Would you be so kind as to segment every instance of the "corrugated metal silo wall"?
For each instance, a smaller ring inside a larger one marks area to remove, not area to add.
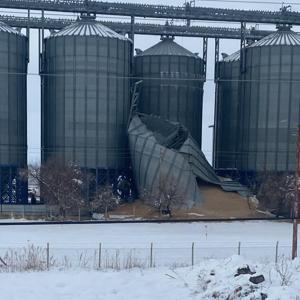
[[[135,57],[134,62],[135,77],[143,80],[141,96],[139,102],[139,111],[145,113],[163,117],[171,121],[179,122],[186,126],[195,140],[196,140],[201,147],[202,125],[203,82],[203,61],[199,58],[172,55],[143,55]]]
[[[223,61],[218,63],[219,76],[217,83],[217,98],[215,110],[215,140],[214,167],[217,169],[233,169],[237,167],[237,160],[238,156],[237,149],[237,138],[238,118],[239,92],[240,60],[235,61]]]
[[[0,32],[0,91],[1,95],[0,100],[0,163],[1,167],[0,174],[0,179],[1,199],[5,202],[18,202],[27,199],[26,183],[20,182],[18,177],[19,169],[26,167],[27,163],[27,75],[28,49],[27,38],[21,35],[5,32]]]
[[[240,149],[242,156],[240,167],[241,170],[253,172],[270,171],[295,171],[296,129],[299,123],[299,104],[300,86],[298,81],[300,80],[300,46],[265,46],[263,47],[251,47],[246,50],[246,70],[244,77],[243,90],[244,94],[241,98],[241,121],[239,141]]]
[[[126,129],[130,104],[130,81],[132,53],[132,46],[130,42],[117,39],[95,36],[64,36],[45,39],[44,80],[44,98],[42,112],[43,119],[42,144],[42,158],[44,162],[52,155],[61,156],[67,161],[75,162],[79,167],[118,170],[126,168],[129,157]]]

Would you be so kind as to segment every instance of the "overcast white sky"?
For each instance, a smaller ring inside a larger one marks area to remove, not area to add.
[[[28,75],[28,154],[29,162],[40,161],[40,78],[38,75]],[[215,87],[212,80],[214,76],[214,40],[209,38],[207,79],[204,89],[203,126],[203,143],[202,148],[210,162],[212,155],[212,129],[207,127],[213,123],[215,94]],[[264,0],[259,3],[249,3],[248,1],[230,2],[211,0],[206,1],[196,0],[196,6],[215,7],[244,9],[267,10],[278,11],[281,5],[279,1]],[[30,51],[29,73],[38,74],[38,37],[37,30],[31,30]],[[177,37],[175,41],[193,52],[199,52],[202,57],[202,39]],[[146,49],[159,41],[159,36],[135,36],[135,48]],[[149,4],[171,5],[180,6],[184,5],[184,0],[173,0],[172,2],[164,0],[126,0],[126,2]],[[239,40],[221,40],[220,45],[220,53],[225,52],[229,54],[239,49]],[[238,27],[239,23],[229,23],[201,22],[192,22],[192,25],[212,26]],[[151,23],[160,22],[164,23],[167,20],[158,20],[137,18],[136,22],[147,22]],[[275,29],[274,25],[260,25],[259,29]],[[128,18],[113,17],[109,20],[116,20],[126,21]],[[76,17],[76,14],[61,14],[60,17]],[[295,3],[292,7],[294,11],[298,11],[300,6]],[[51,12],[45,15],[53,16],[57,14]],[[182,21],[176,21],[175,24],[183,24]],[[11,14],[12,12],[2,10],[2,12]],[[247,24],[247,27],[253,26],[256,24]],[[294,31],[299,31],[299,28],[294,27]]]

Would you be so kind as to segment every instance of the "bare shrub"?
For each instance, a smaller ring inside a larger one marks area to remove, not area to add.
[[[104,213],[106,220],[108,217],[108,211],[115,210],[119,203],[119,199],[114,195],[112,187],[113,186],[107,185],[104,186],[100,186],[90,204],[93,212],[100,213]]]
[[[291,206],[295,198],[295,178],[294,174],[284,173],[266,172],[260,176],[260,181],[261,183],[257,193],[258,198],[262,203],[266,207],[270,209],[278,215],[285,215],[290,216]]]
[[[22,170],[22,177],[27,178],[32,178],[40,187],[41,198],[42,198],[44,202],[50,205],[57,206],[59,210],[59,214],[62,219],[65,219],[68,211],[75,208],[79,210],[87,205],[87,199],[85,196],[85,192],[88,187],[90,179],[90,176],[75,165],[69,164],[59,157],[51,157],[43,165],[30,165],[27,170]]]
[[[91,257],[88,256],[86,251],[82,252],[81,251],[77,257],[77,267],[80,268],[86,269],[90,267],[90,262],[92,261]]]
[[[146,268],[147,264],[148,263],[144,261],[144,262],[136,256],[135,251],[136,250],[132,249],[127,254],[124,259],[123,262],[123,267],[124,269],[141,268]]]
[[[142,197],[146,203],[159,210],[160,214],[164,213],[169,214],[170,218],[172,215],[172,211],[174,208],[178,208],[182,207],[185,203],[185,198],[183,193],[179,189],[176,180],[171,176],[164,175],[160,175],[158,181],[154,186],[151,191],[144,190]]]
[[[278,274],[280,278],[280,285],[283,286],[287,286],[291,284],[292,275],[293,275],[291,271],[291,264],[288,259],[283,256],[281,258],[280,256],[279,262],[275,264],[275,269]]]
[[[47,268],[47,258],[46,249],[41,247],[36,247],[33,245],[29,245],[26,247],[24,247],[18,250],[10,249],[4,254],[3,259],[6,265],[1,266],[0,271],[9,272],[13,272],[36,271],[45,271]],[[49,266],[54,266],[55,262],[53,257],[50,257],[49,262]]]
[[[104,254],[103,258],[102,259],[104,262],[103,268],[108,269],[120,270],[123,269],[144,268],[145,268],[149,265],[148,263],[148,259],[144,259],[139,258],[137,254],[135,253],[135,249],[130,249],[126,254],[125,252],[122,256],[120,249],[115,249],[113,253],[107,249]]]

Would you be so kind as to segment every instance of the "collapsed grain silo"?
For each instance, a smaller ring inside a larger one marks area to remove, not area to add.
[[[143,80],[141,93],[138,105],[139,111],[143,113],[159,116],[171,121],[179,122],[189,130],[192,136],[198,143],[201,147],[202,123],[202,110],[204,77],[203,60],[195,54],[189,51],[176,43],[172,37],[165,35],[159,43],[144,51],[139,51],[135,57],[134,62],[134,74],[137,79]]]
[[[300,67],[300,39],[299,35],[292,31],[288,25],[280,25],[276,32],[254,43],[245,49],[245,71],[242,78],[242,91],[240,109],[239,136],[238,145],[240,146],[238,150],[241,154],[241,159],[239,168],[244,172],[248,173],[273,172],[295,171],[296,130],[299,123]]]
[[[219,186],[225,191],[236,191],[244,195],[247,189],[236,182],[227,180],[223,181],[216,175],[213,169],[206,159],[198,144],[194,140],[186,128],[178,122],[171,122],[159,117],[137,113],[133,116],[128,129],[130,150],[131,154],[133,172],[137,189],[141,197],[148,199],[153,197],[158,201],[162,194],[181,198],[182,203],[191,208],[196,202],[201,203],[204,199],[201,190],[198,185],[200,183],[207,183]]]
[[[21,180],[19,174],[21,169],[26,167],[27,163],[27,76],[28,54],[28,39],[18,31],[0,22],[0,90],[1,94],[0,101],[0,181],[1,203],[15,203],[27,201],[27,183]]]
[[[118,171],[126,169],[129,158],[128,151],[127,133],[126,133],[130,103],[130,82],[132,55],[132,44],[130,40],[97,22],[94,16],[87,14],[82,16],[79,20],[60,31],[52,34],[44,41],[44,54],[42,75],[44,86],[42,101],[42,162],[53,156],[61,157],[67,162],[71,162],[80,167],[92,170],[96,170],[97,176],[106,172],[117,175]]]
[[[217,90],[216,97],[215,114],[214,147],[214,165],[215,169],[224,174],[236,170],[238,157],[237,148],[238,111],[240,84],[240,50],[226,57],[218,63],[216,70],[218,71],[216,85]]]

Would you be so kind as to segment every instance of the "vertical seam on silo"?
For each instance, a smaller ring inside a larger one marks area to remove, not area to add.
[[[133,146],[131,150],[132,152],[133,150],[133,164],[135,177],[137,186],[139,187],[140,185],[140,180],[139,176],[136,175],[139,174],[139,169],[140,167],[137,161],[137,155],[138,152],[136,148],[137,142],[139,138],[139,136],[137,132],[134,137],[135,137],[135,142],[134,140]],[[134,129],[133,127],[132,132],[137,129],[135,128]]]
[[[24,162],[25,148],[25,144],[24,146],[25,140],[24,141],[25,134],[25,130],[27,126],[27,121],[26,123],[24,122],[22,127],[20,131],[20,119],[25,118],[24,113],[25,113],[24,108],[24,106],[19,103],[23,100],[21,99],[20,98],[19,91],[21,91],[20,81],[20,77],[22,80],[23,73],[23,69],[19,68],[20,62],[19,57],[19,53],[18,53],[22,48],[19,42],[20,42],[17,35],[14,35],[17,47],[16,52],[16,73],[14,76],[16,77],[17,85],[17,89],[16,87],[17,92],[16,97],[17,95],[17,101],[16,108],[15,108],[17,112],[17,125],[16,123],[17,131],[17,142],[15,145],[15,152],[14,156],[16,157],[17,161],[18,167],[24,167],[23,162]],[[23,115],[20,111],[20,106],[22,110],[23,108]],[[21,144],[20,142],[21,134],[22,135]],[[25,109],[27,108],[25,105]]]
[[[110,40],[107,36],[106,40],[107,38],[107,70],[106,75],[107,81],[106,79],[107,89],[107,114],[106,123],[107,127],[106,136],[106,143],[104,151],[105,151],[106,155],[106,162],[105,166],[108,167],[109,161],[109,153],[110,149],[108,148],[109,144],[109,140],[110,128],[109,119],[110,121],[109,115],[110,109],[109,111],[110,105],[110,67],[109,69],[110,63],[109,65],[110,59]]]
[[[126,91],[125,84],[128,80],[131,82],[131,78],[128,78],[128,75],[132,75],[126,72],[126,65],[128,65],[127,45],[124,40],[120,40],[121,45],[123,50],[122,55],[122,59],[123,63],[122,74],[120,71],[120,75],[123,75],[124,78],[120,77],[120,84],[122,84],[122,95],[120,95],[120,99],[122,102],[122,120],[120,125],[122,128],[122,134],[124,134],[125,135],[121,138],[127,139],[123,141],[122,140],[121,145],[125,145],[125,151],[124,149],[125,157],[122,162],[122,165],[124,169],[126,165],[126,167],[130,164],[128,162],[130,158],[129,159],[128,144],[128,139],[127,128],[125,124],[127,124],[128,118],[128,109],[130,106],[131,101],[130,100],[130,94],[128,95]]]
[[[176,119],[179,120],[179,108],[180,108],[179,104],[180,100],[180,83],[179,81],[179,86],[177,90],[176,97]],[[184,58],[179,56],[178,58],[179,66],[179,74],[183,74],[184,72],[182,71],[181,64],[183,59]],[[179,80],[181,79],[179,78],[178,78]]]
[[[253,164],[253,169],[257,168],[256,167],[257,155],[257,125],[256,127],[258,117],[257,110],[254,114],[254,109],[252,112],[253,103],[251,101],[256,102],[257,97],[254,101],[253,96],[252,90],[253,88],[253,84],[257,89],[258,85],[257,81],[253,83],[249,83],[247,91],[249,99],[249,112],[248,129],[249,127],[248,136],[248,150],[251,154],[249,155],[251,159],[248,159],[248,167],[249,169],[249,165]],[[252,50],[250,59],[251,59],[250,63],[251,67],[249,71],[251,80],[252,79],[256,76],[253,73],[254,68],[253,65],[253,52]],[[253,129],[253,123],[256,125]],[[254,121],[252,124],[253,119],[254,117]]]
[[[155,171],[151,173],[153,174],[151,182],[149,179],[149,190],[152,191],[156,179],[156,175],[159,171],[160,167],[160,157],[158,157],[158,161],[157,166]],[[156,147],[158,146],[159,148],[158,150],[160,154],[160,147],[162,146],[157,143],[154,143],[155,147],[154,151],[156,151]],[[155,158],[154,156],[151,158]]]
[[[54,66],[54,71],[55,77],[53,78],[54,86],[54,94],[53,109],[52,114],[53,112],[53,117],[55,120],[52,125],[54,128],[52,131],[52,139],[53,144],[52,153],[52,156],[54,152],[57,156],[57,145],[56,141],[57,137],[57,125],[56,127],[57,119],[57,113],[56,108],[57,110],[57,106],[56,104],[58,100],[57,93],[58,93],[57,88],[57,82],[59,79],[59,75],[56,68],[58,60],[59,59],[57,53],[57,41],[55,38],[55,58],[56,58]]]
[[[40,110],[41,114],[41,136],[40,134],[41,140],[41,162],[45,161],[44,160],[44,119],[44,108],[43,110],[44,102],[44,80],[43,73],[45,70],[45,53],[43,49],[45,49],[45,45],[42,46],[42,54],[41,59],[42,67],[40,71],[39,69],[40,74],[41,86],[41,106]],[[43,39],[42,42],[44,45],[45,41]],[[40,39],[40,34],[39,37]]]
[[[269,77],[270,79],[271,58],[271,47],[268,47],[268,70],[267,74],[268,74],[267,78],[264,80],[266,80],[267,88],[267,95],[266,99],[267,101],[266,106],[266,110],[265,129],[264,127],[265,133],[265,138],[264,142],[265,144],[264,151],[264,155],[263,170],[266,171],[267,169],[267,165],[268,157],[267,159],[268,149],[268,130],[269,114],[268,110],[270,103],[270,83],[268,79]]]
[[[200,127],[199,132],[199,140],[198,142],[201,149],[202,149],[202,136],[203,118],[203,106],[204,88],[204,83],[206,79],[207,78],[204,78],[204,61],[199,59],[199,63],[201,67],[201,72],[203,75],[201,76],[203,79],[201,79],[200,86],[200,100],[199,98],[200,104],[200,112],[199,114],[200,118],[199,123]],[[197,87],[199,84],[200,83],[197,83]]]
[[[148,173],[151,160],[152,162],[153,155],[155,148],[155,144],[157,143],[153,143],[153,145],[150,152],[149,157],[147,162],[146,167],[144,171],[143,182],[143,186],[145,186],[146,182],[149,177],[148,178]]]
[[[275,139],[274,159],[275,157],[275,171],[278,171],[278,156],[281,157],[281,154],[277,151],[281,151],[280,147],[279,146],[279,132],[280,128],[279,124],[280,122],[281,102],[282,79],[282,47],[285,47],[281,45],[279,47],[279,69],[278,88],[277,108],[276,122],[275,125],[276,132]]]
[[[120,47],[119,39],[113,39],[116,40],[116,63],[115,72],[115,77],[114,81],[116,86],[115,93],[115,113],[114,117],[115,125],[114,132],[115,130],[114,136],[114,140],[118,142],[117,143],[114,147],[113,164],[113,168],[116,168],[117,171],[119,171],[120,165],[120,161],[124,160],[125,150],[126,149],[123,149],[124,144],[120,141],[120,135],[119,128],[120,128],[122,124],[121,123],[119,127],[118,113],[119,95],[119,84],[120,80],[119,75],[119,45]]]
[[[250,120],[251,114],[250,110],[251,104],[251,98],[249,97],[248,90],[249,86],[254,83],[251,81],[253,80],[252,76],[253,76],[252,72],[253,66],[251,66],[249,74],[250,79],[250,83],[249,84],[245,83],[245,85],[243,89],[244,96],[247,95],[247,98],[244,104],[244,108],[247,108],[247,112],[246,110],[245,113],[247,116],[245,116],[246,130],[244,131],[245,139],[244,138],[246,149],[245,162],[247,170],[249,170],[250,169],[249,164],[249,156],[250,158],[252,154],[249,148],[250,148]],[[244,51],[244,49],[241,49],[241,51]],[[245,52],[244,54],[244,60],[245,58]],[[254,50],[255,52],[255,47]]]
[[[236,115],[234,115],[234,119],[232,121],[232,113],[236,114],[236,103],[232,102],[236,100],[236,99],[233,95],[234,90],[233,87],[234,82],[231,80],[234,80],[234,68],[233,70],[234,65],[234,61],[233,61],[231,62],[230,63],[230,78],[231,82],[229,84],[231,93],[230,108],[229,122],[230,122],[229,130],[228,134],[230,134],[232,128],[233,138],[233,140],[231,140],[232,144],[229,147],[227,151],[229,151],[226,156],[228,160],[227,165],[228,166],[229,165],[230,169],[234,167],[233,161],[235,161],[235,157],[236,153],[235,154],[236,148],[235,150],[236,141],[235,137],[236,133],[236,124],[232,122],[236,122]],[[246,52],[245,55],[246,57]]]
[[[213,166],[214,168],[218,167],[219,163],[218,155],[219,147],[218,132],[220,129],[219,125],[220,121],[219,108],[221,96],[220,85],[220,76],[221,64],[222,63],[218,62],[219,64],[217,78],[215,88],[215,96],[214,115],[214,131],[213,138],[214,142],[213,153]]]
[[[246,156],[248,155],[246,141],[246,133],[245,135],[246,129],[246,112],[245,108],[247,100],[245,91],[248,77],[247,71],[244,73],[241,72],[240,62],[241,58],[241,53],[240,51],[239,69],[239,100],[240,106],[239,104],[240,114],[240,119],[239,121],[241,129],[239,129],[239,137],[241,146],[239,147],[240,159],[240,165],[241,169],[245,170],[247,169],[246,164]],[[247,67],[247,62],[246,65]]]
[[[62,126],[63,126],[62,135],[63,135],[61,140],[62,144],[61,147],[61,151],[63,158],[64,162],[65,161],[67,156],[66,153],[66,132],[65,128],[66,118],[66,111],[65,107],[66,103],[66,57],[66,39],[64,39],[63,48],[63,68],[64,72],[63,77],[63,86],[62,84],[63,92],[63,105],[62,103],[63,110],[62,115],[63,119]]]
[[[7,99],[8,103],[7,102],[8,108],[7,112],[8,128],[8,147],[6,147],[8,151],[8,155],[7,156],[9,165],[11,161],[11,133],[10,116],[11,112],[10,107],[10,83],[11,77],[10,73],[11,69],[10,62],[11,51],[10,46],[10,36],[11,35],[7,34],[8,56],[8,69],[7,67],[8,73],[8,78],[7,82],[8,90],[8,95]]]
[[[141,175],[142,173],[141,164],[142,160],[144,160],[144,156],[146,157],[144,150],[146,143],[147,145],[148,140],[148,136],[146,137],[141,136],[141,138],[143,141],[142,147],[141,148],[139,162],[138,164],[139,168],[138,176],[140,183],[142,180],[141,181],[142,177]],[[151,158],[149,155],[148,159],[150,160]]]
[[[99,167],[99,128],[101,125],[101,123],[99,121],[99,100],[100,102],[99,95],[99,90],[101,87],[101,85],[99,83],[99,78],[100,74],[99,69],[100,57],[100,53],[99,49],[100,39],[96,39],[96,113],[96,147],[95,151],[96,159],[96,179],[98,183],[98,171],[97,171]]]
[[[87,134],[88,130],[88,120],[87,116],[88,96],[87,89],[88,79],[87,77],[89,76],[88,71],[88,39],[89,39],[85,34],[84,39],[84,52],[85,50],[84,59],[84,86],[84,146],[82,150],[83,151],[84,167],[85,168],[87,168],[87,155],[89,151],[88,151],[90,147],[89,146]]]
[[[175,80],[175,78],[173,78],[173,75],[171,71],[172,56],[170,55],[166,56],[166,58],[168,62],[167,67],[168,65],[167,84],[167,99],[165,99],[166,105],[166,112],[165,119],[169,120],[174,121],[170,112],[170,104],[171,92],[173,88],[173,80]]]
[[[259,66],[258,71],[259,71],[257,83],[256,100],[256,115],[255,134],[255,152],[254,169],[257,169],[258,153],[258,148],[259,150],[258,143],[259,139],[258,141],[259,119],[259,106],[261,82],[261,61],[262,53],[261,55],[262,49],[263,48],[259,47],[259,52],[260,50],[259,57]],[[253,52],[252,50],[252,54],[251,63],[252,66],[251,70],[253,67]]]
[[[286,170],[284,171],[288,171],[289,170],[290,156],[290,151],[291,125],[291,121],[292,121],[291,117],[291,113],[293,90],[293,84],[292,79],[293,81],[294,60],[294,47],[292,47],[291,50],[291,60],[290,73],[289,80],[290,78],[289,87],[290,93],[289,97],[288,110],[288,117],[287,132],[287,136],[286,163]]]
[[[175,163],[177,155],[179,154],[176,150],[176,152],[172,149],[168,149],[167,147],[163,147],[165,148],[163,152],[162,161],[163,162],[166,155],[167,151],[169,151],[174,154],[171,161],[168,164],[169,166],[167,170],[166,174],[164,174],[166,180],[168,180],[172,170],[176,169]],[[180,173],[182,173],[183,170],[181,170],[181,172],[178,172],[179,174],[177,178],[177,181],[180,176]],[[173,179],[175,179],[174,177]]]
[[[188,108],[186,104],[187,103],[188,103],[190,87],[186,85],[185,86],[185,82],[183,82],[183,89],[185,92],[185,97],[181,99],[181,101],[185,101],[184,106],[183,104],[184,109],[180,115],[180,119],[179,117],[178,122],[183,123],[181,124],[186,125],[185,121],[187,120],[188,116]],[[190,68],[189,59],[186,55],[185,57],[185,59],[187,66],[187,70],[186,74],[189,74],[190,72]],[[184,119],[184,122],[182,122],[182,119]],[[190,128],[187,129],[190,130]]]
[[[74,53],[73,54],[73,63],[72,74],[69,75],[72,76],[73,80],[73,95],[72,99],[73,109],[73,120],[72,125],[73,123],[73,127],[72,150],[72,154],[73,158],[72,161],[75,162],[76,162],[76,152],[77,154],[76,147],[76,123],[75,125],[76,119],[76,103],[77,99],[76,90],[76,80],[77,82],[76,73],[76,59],[77,53],[76,48],[77,50],[76,36],[74,35],[70,37],[72,37]]]
[[[148,92],[149,93],[148,104],[151,109],[149,110],[153,115],[153,98],[152,100],[153,94],[152,96],[153,91],[153,87],[155,87],[155,85],[151,85],[157,83],[157,85],[159,89],[158,93],[157,106],[157,115],[162,116],[161,106],[163,102],[162,96],[163,88],[162,82],[163,78],[162,65],[162,56],[160,55],[156,57],[158,57],[159,73],[156,80],[154,77],[153,80],[151,77],[149,82],[150,84],[150,88]],[[150,73],[146,74],[147,76],[152,77],[154,75],[149,72]],[[151,61],[152,57],[150,54],[149,58],[149,62],[151,66]],[[154,61],[155,61],[156,56],[153,57]],[[150,74],[151,74],[151,76],[147,75]],[[151,84],[151,79],[152,79],[152,83]],[[154,76],[155,77],[156,77],[155,73]]]

